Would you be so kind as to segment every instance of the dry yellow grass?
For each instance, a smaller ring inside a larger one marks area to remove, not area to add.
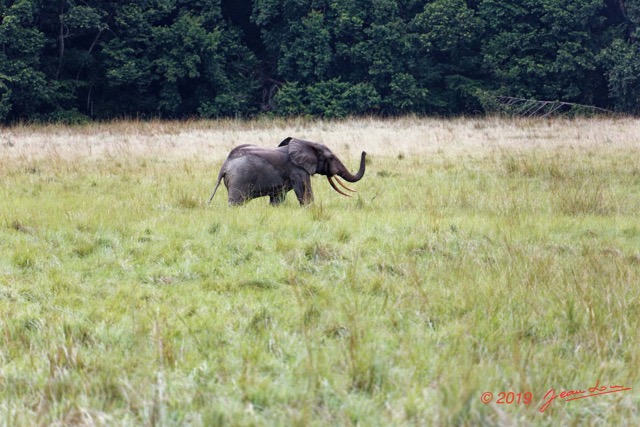
[[[364,119],[332,122],[301,120],[215,121],[165,122],[119,122],[78,127],[50,126],[17,126],[0,130],[0,158],[9,159],[75,158],[138,157],[161,156],[166,159],[185,159],[192,158],[222,160],[235,145],[250,143],[265,146],[275,146],[288,135],[324,143],[340,155],[357,157],[363,149],[373,156],[412,156],[428,154],[461,155],[473,156],[497,149],[520,149],[564,147],[589,148],[638,149],[640,145],[640,120],[631,118],[558,120],[481,118],[444,120],[436,119],[401,118],[388,120]]]

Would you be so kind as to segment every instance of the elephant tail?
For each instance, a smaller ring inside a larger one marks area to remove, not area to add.
[[[226,173],[226,161],[219,173],[216,184],[211,195],[209,201],[208,199],[208,204],[210,204],[222,180]]]

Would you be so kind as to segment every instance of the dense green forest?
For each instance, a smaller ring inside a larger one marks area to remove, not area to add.
[[[640,113],[640,0],[155,0],[111,1],[99,0],[0,0],[0,121],[33,120],[76,121],[125,117],[247,117],[263,114],[337,117],[366,114],[395,115],[408,113],[448,115],[484,113],[495,95],[572,102],[635,114]]]

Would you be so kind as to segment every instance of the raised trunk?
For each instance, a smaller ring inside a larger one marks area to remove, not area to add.
[[[343,164],[340,172],[337,173],[337,175],[349,182],[356,182],[360,180],[363,176],[365,172],[365,162],[366,152],[362,151],[360,165],[358,172],[354,175],[349,172]]]

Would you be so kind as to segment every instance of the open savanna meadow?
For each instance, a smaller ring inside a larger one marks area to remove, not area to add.
[[[624,118],[582,119],[358,119],[334,122],[303,120],[120,122],[71,127],[22,125],[0,129],[0,426],[281,426],[640,425],[640,120]],[[265,197],[231,208],[223,185],[209,206],[207,202],[219,170],[230,149],[244,142],[273,147],[288,135],[326,144],[355,172],[362,151],[368,152],[366,172],[351,199],[334,192],[323,177],[312,177],[316,203],[301,208],[292,191],[283,206],[271,207]]]

